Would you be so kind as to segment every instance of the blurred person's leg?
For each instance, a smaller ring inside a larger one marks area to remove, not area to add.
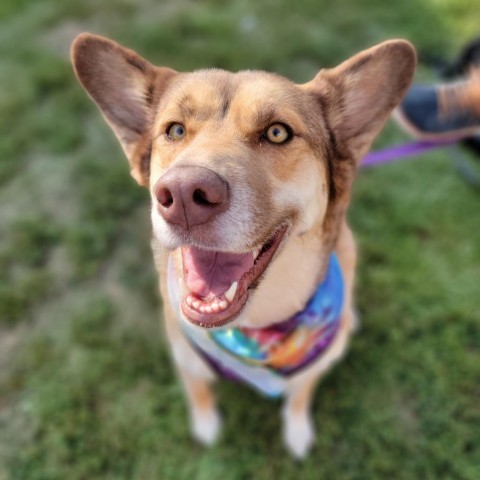
[[[413,85],[398,108],[394,111],[394,117],[403,129],[412,135],[420,139],[440,141],[466,137],[480,134],[480,70],[476,70],[465,80],[452,83],[428,85]]]

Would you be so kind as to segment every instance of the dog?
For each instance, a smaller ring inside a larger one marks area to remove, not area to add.
[[[222,424],[210,386],[219,373],[238,378],[268,395],[283,397],[283,439],[293,457],[304,458],[315,440],[310,408],[314,387],[325,372],[343,355],[356,324],[352,296],[357,249],[345,216],[357,167],[410,84],[416,64],[415,48],[405,40],[389,40],[355,55],[335,68],[323,69],[308,83],[296,84],[278,75],[259,71],[228,72],[217,68],[184,73],[151,64],[133,51],[103,37],[84,32],[73,41],[71,55],[76,76],[115,133],[129,161],[131,174],[138,184],[148,188],[151,196],[152,246],[163,302],[165,327],[174,360],[188,400],[193,436],[203,444],[212,444],[217,438]]]

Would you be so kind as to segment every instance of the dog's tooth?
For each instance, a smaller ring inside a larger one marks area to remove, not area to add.
[[[189,294],[186,298],[186,302],[188,306],[192,307],[192,304],[193,300],[191,296]]]
[[[212,312],[212,307],[210,306],[206,306],[205,308],[205,312],[211,314]]]
[[[192,307],[196,310],[198,310],[200,306],[200,302],[198,300],[194,300],[192,303]]]
[[[201,305],[198,310],[202,313],[205,313],[206,309],[207,308],[203,305]]]
[[[224,294],[225,298],[230,302],[232,302],[236,292],[237,291],[238,283],[236,280],[235,282],[233,282],[229,288]]]
[[[221,300],[218,305],[219,305],[219,306],[221,310],[225,310],[228,306],[228,302],[225,300]]]
[[[218,302],[213,302],[211,306],[211,310],[215,313],[218,313],[220,311],[220,307]]]
[[[252,251],[253,260],[257,260],[256,259],[258,256],[260,252],[260,248],[258,248]]]

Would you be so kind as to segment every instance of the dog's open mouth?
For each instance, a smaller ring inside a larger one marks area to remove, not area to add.
[[[249,295],[249,290],[253,287],[269,265],[287,230],[287,226],[283,225],[259,248],[250,252],[239,254],[206,250],[191,246],[182,247],[184,278],[187,291],[183,296],[181,303],[182,310],[187,319],[196,325],[207,328],[219,327],[235,319],[246,303]]]

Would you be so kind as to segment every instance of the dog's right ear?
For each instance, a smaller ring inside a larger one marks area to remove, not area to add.
[[[78,36],[72,44],[71,56],[76,76],[89,95],[100,109],[119,140],[129,161],[132,175],[140,185],[148,186],[151,143],[149,132],[155,107],[162,93],[176,74],[174,70],[153,66],[133,51],[125,48],[113,41],[101,36],[85,33]]]
[[[372,142],[389,117],[391,112],[403,97],[412,80],[416,64],[416,55],[414,47],[406,40],[390,40],[359,53],[334,68],[321,70],[313,80],[301,87],[313,94],[323,107],[323,114],[328,122],[337,144],[347,148],[357,164],[368,151]]]

